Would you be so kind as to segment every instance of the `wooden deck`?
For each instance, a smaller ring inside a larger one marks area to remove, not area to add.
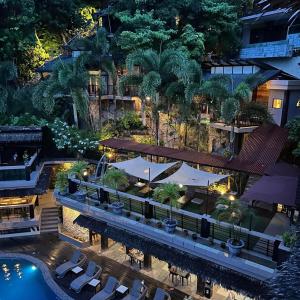
[[[46,263],[52,272],[55,270],[56,266],[62,263],[66,260],[70,258],[75,248],[71,245],[58,239],[55,234],[44,234],[37,237],[22,237],[0,240],[0,250],[6,252],[18,252],[34,256],[40,259]],[[110,274],[115,277],[123,284],[129,287],[131,287],[133,280],[137,278],[145,281],[145,283],[149,289],[150,299],[153,299],[156,287],[161,287],[169,292],[173,300],[181,300],[185,297],[184,293],[145,275],[106,257],[97,255],[96,253],[90,250],[82,250],[87,255],[89,260],[93,260],[103,268],[103,271],[101,277],[101,281],[105,284],[107,278]],[[79,295],[69,289],[69,284],[76,276],[70,273],[63,279],[55,279],[58,284],[73,298],[82,300],[89,299],[95,294],[91,287],[85,287]]]

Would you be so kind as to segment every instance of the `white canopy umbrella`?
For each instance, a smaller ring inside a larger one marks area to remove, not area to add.
[[[178,162],[168,163],[158,163],[150,162],[144,159],[140,156],[126,161],[114,163],[109,164],[116,168],[124,170],[127,174],[134,176],[141,179],[149,181],[150,178],[150,182],[162,173],[176,164]]]
[[[199,186],[206,187],[209,185],[219,181],[229,176],[230,175],[220,175],[203,171],[195,169],[196,168],[191,167],[185,163],[183,163],[181,167],[173,174],[166,178],[156,182],[155,183],[163,184],[166,183],[175,183],[179,185],[192,186]]]

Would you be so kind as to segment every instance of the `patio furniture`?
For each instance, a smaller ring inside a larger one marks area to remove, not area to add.
[[[119,284],[118,280],[114,277],[113,276],[109,276],[107,281],[103,289],[91,298],[90,300],[109,300],[114,298],[116,289],[119,285]]]
[[[58,277],[59,278],[63,278],[66,274],[69,271],[75,268],[76,267],[82,266],[86,260],[86,256],[83,254],[78,250],[75,250],[70,260],[62,264],[56,268],[55,272]]]
[[[178,199],[177,200],[178,207],[181,208],[185,206],[189,201],[189,198],[185,195],[182,196]]]
[[[128,287],[124,286],[125,285],[121,285],[116,289],[115,298],[116,299],[122,299],[126,296],[124,295],[127,295],[129,290]]]
[[[224,204],[219,203],[216,207],[216,209],[220,210],[224,210],[228,209],[229,206]]]
[[[204,203],[204,200],[199,198],[193,198],[191,201],[191,203],[196,204],[200,206]]]
[[[101,281],[97,279],[93,279],[87,284],[94,288],[95,292],[99,292],[101,285]]]
[[[96,181],[102,177],[106,171],[107,167],[107,161],[105,153],[100,159],[98,163],[96,168],[95,173],[90,176],[89,176],[88,180],[91,181]]]
[[[138,264],[140,269],[142,268],[142,264],[144,260],[144,255],[138,251],[137,251],[133,249],[131,250],[129,250],[127,254],[128,254],[130,261],[131,266],[133,263],[137,263]]]
[[[72,271],[74,274],[78,274],[84,270],[80,267],[78,266],[74,268],[73,267]]]
[[[148,288],[143,284],[143,282],[137,279],[135,279],[133,283],[133,285],[129,292],[129,294],[122,300],[144,300],[146,296]]]
[[[164,290],[160,288],[157,288],[156,291],[155,295],[153,299],[154,300],[171,300],[171,296]]]
[[[76,292],[79,293],[83,287],[87,284],[93,279],[98,279],[102,271],[102,269],[100,266],[96,265],[96,263],[92,261],[90,261],[87,268],[86,272],[82,275],[76,278],[76,279],[71,282],[70,287],[72,289]]]

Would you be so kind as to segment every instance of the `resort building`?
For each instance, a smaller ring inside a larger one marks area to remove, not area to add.
[[[139,97],[137,88],[133,86],[126,86],[123,96],[120,94],[118,89],[120,77],[127,72],[120,66],[118,66],[116,83],[114,83],[111,77],[104,71],[100,71],[97,66],[87,66],[89,75],[89,79],[87,87],[87,90],[89,98],[89,109],[95,123],[99,122],[101,116],[103,122],[105,121],[113,119],[115,114],[118,119],[126,113],[126,112],[133,111],[140,113],[141,109],[141,101]],[[71,44],[67,44],[64,48],[63,54],[56,58],[47,62],[41,67],[36,70],[40,74],[42,78],[46,78],[54,69],[58,63],[72,63],[82,54],[86,52],[82,47]]]

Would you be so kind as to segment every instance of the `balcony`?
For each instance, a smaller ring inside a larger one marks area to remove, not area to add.
[[[117,99],[122,100],[131,100],[131,97],[138,96],[138,88],[135,86],[127,86],[125,89],[124,94],[123,96],[117,95]],[[101,99],[112,99],[113,97],[113,85],[106,85],[102,87],[101,92]],[[97,98],[99,95],[98,85],[89,85],[88,88],[88,92],[89,96],[93,98]]]
[[[23,164],[9,165],[10,164],[0,166],[0,189],[30,188],[35,187],[41,171],[39,164],[39,154],[40,150],[39,150],[33,154],[27,164]]]
[[[178,225],[175,234],[166,233],[160,224],[160,220],[167,218],[169,215],[169,206],[155,201],[150,198],[144,198],[123,192],[119,192],[121,199],[125,206],[122,216],[114,214],[109,205],[100,202],[99,193],[100,188],[109,193],[110,204],[116,201],[115,191],[99,184],[90,182],[82,182],[80,188],[88,190],[88,195],[84,201],[80,201],[76,198],[76,194],[68,194],[63,196],[56,192],[55,195],[59,204],[70,208],[96,220],[103,222],[119,229],[128,231],[134,234],[166,245],[218,264],[223,267],[234,270],[258,280],[266,280],[274,275],[277,264],[277,260],[276,255],[281,252],[279,245],[282,241],[281,238],[268,235],[236,226],[235,230],[240,230],[242,239],[245,241],[245,247],[240,257],[231,257],[228,252],[222,245],[225,242],[232,236],[232,225],[225,222],[219,222],[207,215],[203,215],[180,209],[173,208],[173,216],[177,219]],[[71,180],[79,185],[79,180],[73,179]],[[151,211],[151,217],[149,217],[149,211]]]
[[[283,58],[292,57],[293,53],[293,44],[290,43],[289,40],[281,40],[283,41],[268,42],[264,43],[260,43],[250,44],[242,48],[240,52],[240,58],[243,59],[266,58]]]

